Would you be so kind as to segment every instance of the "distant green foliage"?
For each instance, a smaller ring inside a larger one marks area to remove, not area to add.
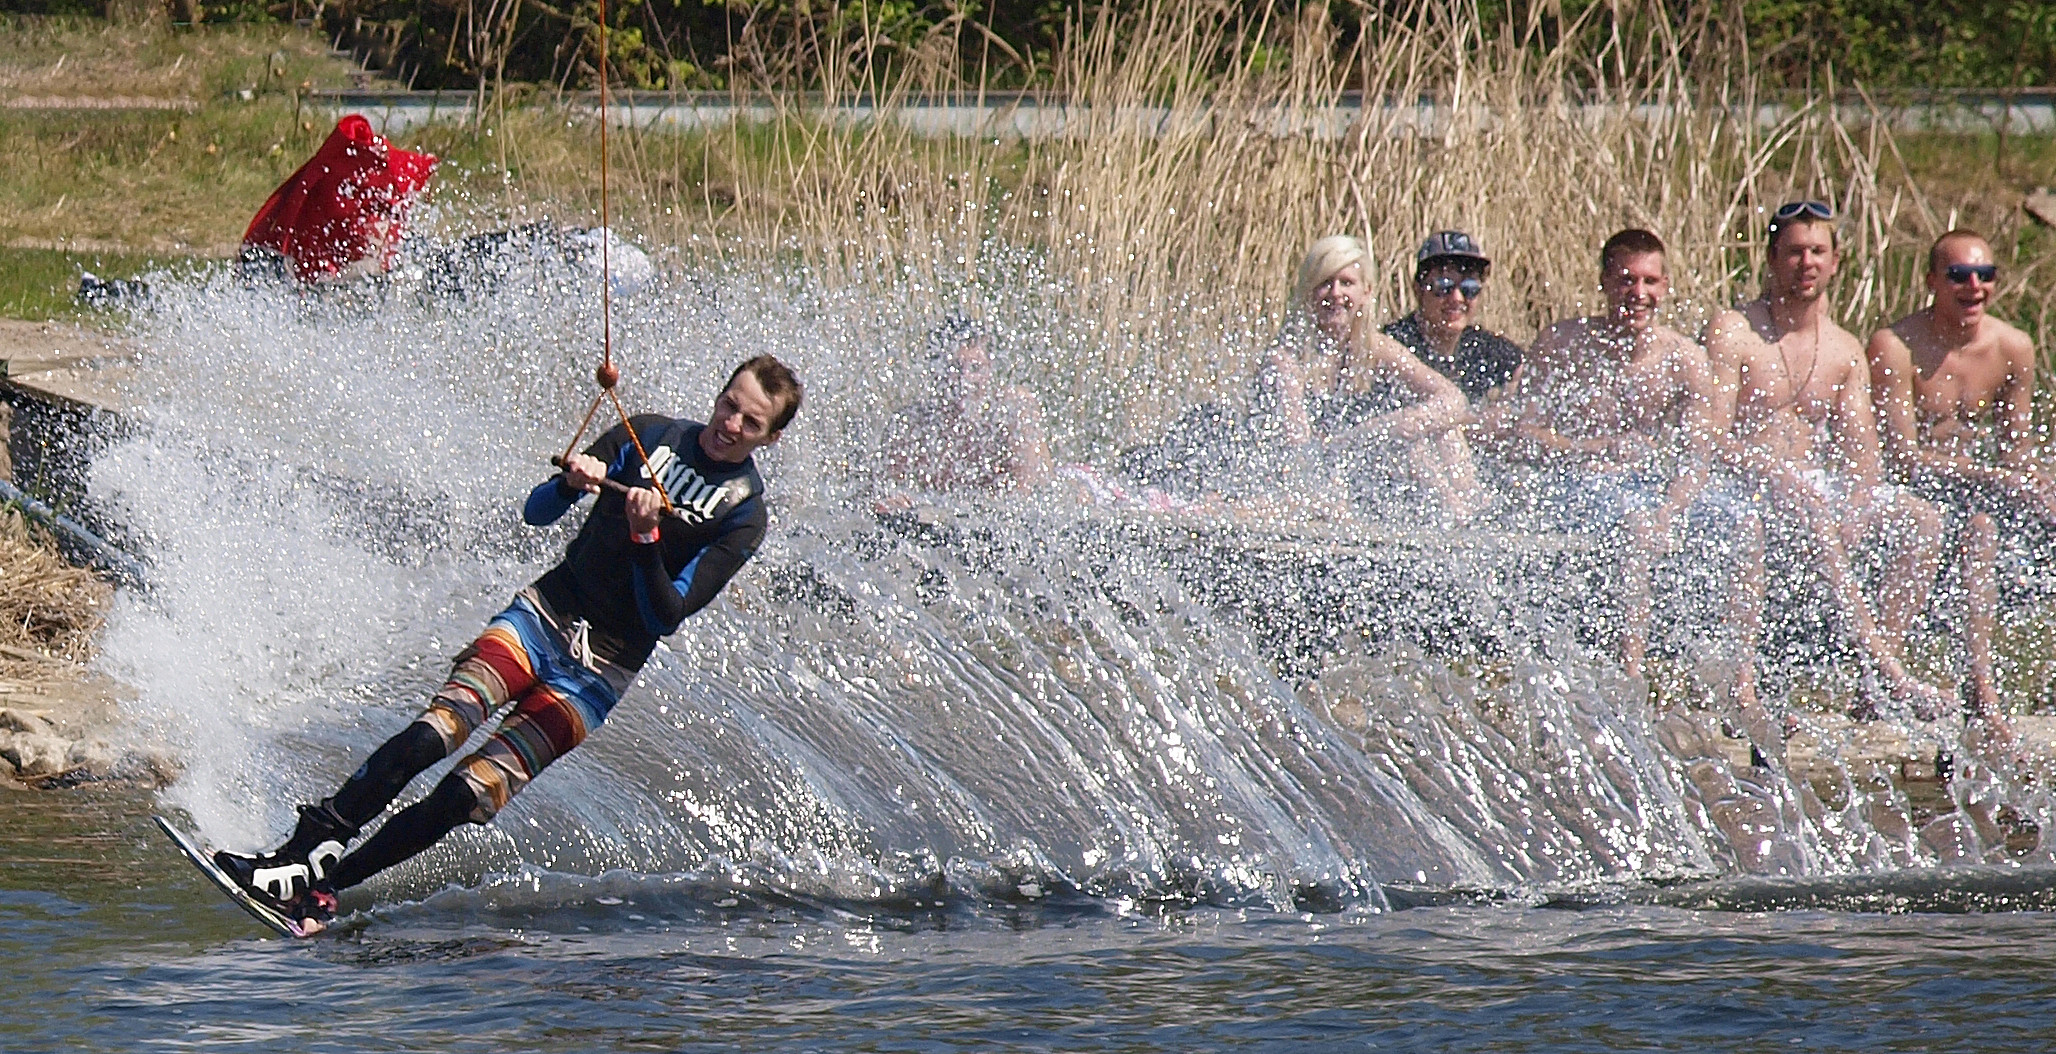
[[[1484,42],[1514,41],[1539,50],[1574,42],[1597,63],[1630,60],[1638,43],[1661,37],[1674,38],[1711,69],[1745,58],[1774,87],[1800,89],[1858,82],[1877,89],[2056,86],[2056,4],[2046,0],[1721,0],[1643,0],[1098,0],[610,0],[608,64],[617,85],[645,89],[725,88],[737,77],[802,87],[839,62],[897,64],[939,35],[954,38],[958,63],[995,86],[1032,85],[1046,77],[1049,57],[1069,28],[1108,12],[1118,17],[1178,2],[1196,17],[1285,33],[1311,7],[1324,6],[1344,48],[1363,34],[1453,24],[1476,13]],[[468,88],[496,78],[590,88],[598,67],[598,0],[331,0],[319,7],[323,33],[350,46],[372,65],[422,88]],[[250,21],[314,14],[318,5],[267,0],[172,0],[167,10],[196,12],[208,22]],[[100,14],[106,0],[10,0],[13,11],[41,14]],[[1267,69],[1273,54],[1259,41],[1250,44],[1249,59]]]
[[[99,0],[9,0],[4,6],[8,13],[30,15],[102,16],[107,6]]]
[[[1831,66],[1840,78],[1883,87],[2008,87],[2049,86],[2056,69],[2056,5],[2028,0],[2000,0],[1984,3],[1930,3],[1919,0],[1744,0],[1742,7],[1754,60],[1787,84],[1803,84]]]

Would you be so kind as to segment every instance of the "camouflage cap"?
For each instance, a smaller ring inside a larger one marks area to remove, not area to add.
[[[1448,258],[1474,259],[1489,266],[1490,261],[1476,241],[1468,233],[1452,230],[1437,231],[1423,241],[1416,255],[1417,267],[1424,267],[1433,261]]]

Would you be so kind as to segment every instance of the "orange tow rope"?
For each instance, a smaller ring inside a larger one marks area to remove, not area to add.
[[[599,74],[600,191],[600,217],[602,268],[603,362],[595,371],[595,379],[600,388],[562,456],[552,460],[558,465],[566,464],[575,451],[603,401],[611,401],[624,428],[647,470],[649,463],[648,456],[615,390],[621,373],[611,360],[611,241],[609,187],[609,159],[607,110],[609,71],[609,48],[606,0],[599,0],[598,15],[600,41]],[[654,488],[668,513],[676,512],[663,486],[657,484]]]

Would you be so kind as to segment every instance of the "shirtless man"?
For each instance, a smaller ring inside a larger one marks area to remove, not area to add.
[[[1990,642],[1997,597],[1993,570],[1998,544],[1994,515],[2056,525],[2056,483],[2034,459],[2033,399],[2037,361],[2032,341],[2018,329],[1985,313],[1998,278],[1992,250],[1983,237],[1965,229],[1945,233],[1931,248],[1926,283],[1933,296],[1929,306],[1872,335],[1868,353],[1885,451],[1923,496],[1965,509],[1963,578],[1967,608],[1968,704],[1974,716],[1998,721]]]
[[[1872,335],[1868,351],[1885,449],[1893,462],[1919,489],[1960,494],[1971,505],[2026,514],[2056,525],[2056,482],[2036,460],[2032,401],[2036,379],[2035,348],[2025,333],[1985,312],[1996,289],[1997,269],[1989,243],[1974,231],[1956,230],[1943,235],[1931,248],[1926,283],[1933,296],[1929,306]]]
[[[1941,517],[1934,505],[1886,483],[1870,393],[1868,365],[1861,344],[1831,318],[1825,293],[1840,261],[1832,208],[1810,200],[1780,206],[1768,227],[1770,257],[1763,297],[1718,315],[1707,325],[1706,348],[1726,402],[1717,416],[1734,422],[1718,451],[1738,472],[1802,525],[1818,547],[1824,573],[1849,629],[1895,699],[1909,703],[1921,719],[1933,719],[1945,708],[1942,694],[1912,676],[1900,661],[1905,633],[1926,604],[1940,559]],[[1848,549],[1866,544],[1881,550],[1887,562],[1875,612],[1849,562]],[[1739,584],[1760,599],[1764,583],[1760,573]]]
[[[1574,471],[1581,522],[1572,528],[1626,526],[1631,541],[1624,571],[1622,658],[1627,672],[1639,677],[1647,649],[1651,614],[1650,573],[1653,560],[1673,546],[1673,525],[1706,485],[1707,452],[1724,428],[1714,416],[1720,402],[1706,357],[1694,342],[1657,320],[1658,307],[1669,289],[1664,243],[1650,231],[1629,228],[1612,236],[1601,249],[1600,271],[1608,312],[1556,323],[1538,336],[1516,381],[1516,449],[1544,465]],[[1594,510],[1592,499],[1597,500],[1611,506]],[[1662,454],[1676,450],[1675,464]]]
[[[884,447],[886,476],[895,483],[936,491],[1006,491],[1035,488],[1050,477],[1051,464],[1043,432],[1040,403],[1028,390],[998,381],[992,366],[990,332],[975,322],[959,318],[946,321],[928,335],[934,370],[931,393],[898,411],[887,425]]]

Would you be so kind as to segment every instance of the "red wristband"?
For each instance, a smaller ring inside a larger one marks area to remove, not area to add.
[[[637,544],[653,544],[659,541],[660,537],[659,529],[654,528],[649,531],[640,533],[631,530],[631,541]]]

